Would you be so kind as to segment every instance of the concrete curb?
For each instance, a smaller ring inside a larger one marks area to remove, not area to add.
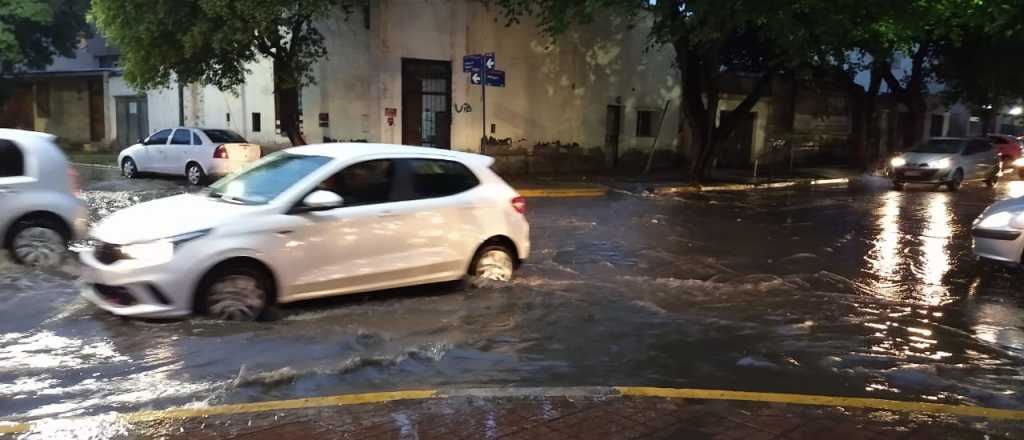
[[[577,197],[601,197],[606,196],[610,189],[606,187],[571,187],[569,188],[516,188],[517,192],[522,196],[528,198],[554,198]]]
[[[1019,410],[870,398],[721,390],[618,386],[582,386],[578,387],[536,387],[460,388],[413,390],[339,395],[200,407],[181,407],[162,410],[152,410],[121,414],[115,417],[130,423],[197,418],[221,415],[264,413],[286,410],[372,404],[409,400],[439,400],[462,397],[485,398],[548,398],[555,397],[600,399],[627,397],[737,401],[812,406],[844,407],[982,418],[1024,421],[1024,410]],[[19,434],[31,430],[33,422],[0,422],[0,434]]]
[[[665,186],[653,186],[653,194],[658,195],[672,195],[699,192],[730,191],[745,191],[771,189],[801,187],[806,187],[832,185],[842,185],[850,183],[852,179],[848,178],[835,178],[831,179],[808,179],[789,181],[760,184],[731,184],[709,185],[687,185]]]
[[[111,165],[93,164],[83,163],[71,162],[71,165],[75,166],[92,168],[109,169],[118,169],[118,167]]]

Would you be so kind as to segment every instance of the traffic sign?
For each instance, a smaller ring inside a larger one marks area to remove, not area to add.
[[[489,52],[482,55],[483,63],[487,70],[495,69],[496,65],[496,58],[494,52]]]
[[[505,87],[505,71],[499,70],[488,70],[486,73],[486,82],[488,86],[497,87]]]
[[[480,85],[482,82],[483,78],[483,74],[479,71],[475,71],[471,73],[470,78],[470,83],[474,85]]]
[[[476,54],[472,54],[470,55],[465,55],[463,58],[463,73],[471,72],[480,70],[484,64],[482,55]]]

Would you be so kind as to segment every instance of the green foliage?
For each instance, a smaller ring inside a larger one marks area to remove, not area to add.
[[[89,35],[89,28],[85,18],[89,4],[89,0],[0,0],[0,76],[10,74],[22,69],[40,69],[50,64],[56,55],[70,56],[81,38]]]
[[[311,68],[316,61],[326,55],[323,36],[313,23],[339,10],[348,14],[356,0],[93,0],[92,13],[97,26],[122,52],[122,63],[127,81],[141,90],[166,86],[176,77],[184,83],[198,83],[212,85],[222,90],[231,90],[245,81],[246,65],[262,57],[273,60],[276,87],[295,88],[312,82]]]

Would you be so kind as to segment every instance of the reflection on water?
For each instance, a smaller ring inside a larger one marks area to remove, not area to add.
[[[893,191],[886,194],[882,205],[877,212],[877,225],[879,232],[878,236],[874,241],[874,247],[869,251],[868,258],[870,272],[875,276],[871,285],[871,291],[888,299],[898,298],[900,253],[900,212],[903,193]]]
[[[930,305],[936,305],[940,304],[949,298],[948,287],[943,285],[943,277],[949,270],[951,266],[947,246],[952,234],[952,213],[949,207],[949,194],[935,194],[930,200],[923,220],[925,227],[921,239],[922,254],[920,271],[916,271],[922,286],[918,301]]]

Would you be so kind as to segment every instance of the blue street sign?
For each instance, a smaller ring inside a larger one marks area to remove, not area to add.
[[[493,52],[483,54],[482,59],[483,57],[483,63],[488,70],[496,69],[496,60],[494,51]]]
[[[505,72],[501,70],[488,70],[486,73],[486,82],[488,86],[499,87],[505,87]]]
[[[476,71],[481,69],[483,65],[483,57],[478,54],[473,54],[469,55],[465,55],[463,58],[463,73],[469,72]]]
[[[479,85],[482,83],[483,79],[483,74],[479,71],[473,71],[470,75],[470,83],[473,85]]]

